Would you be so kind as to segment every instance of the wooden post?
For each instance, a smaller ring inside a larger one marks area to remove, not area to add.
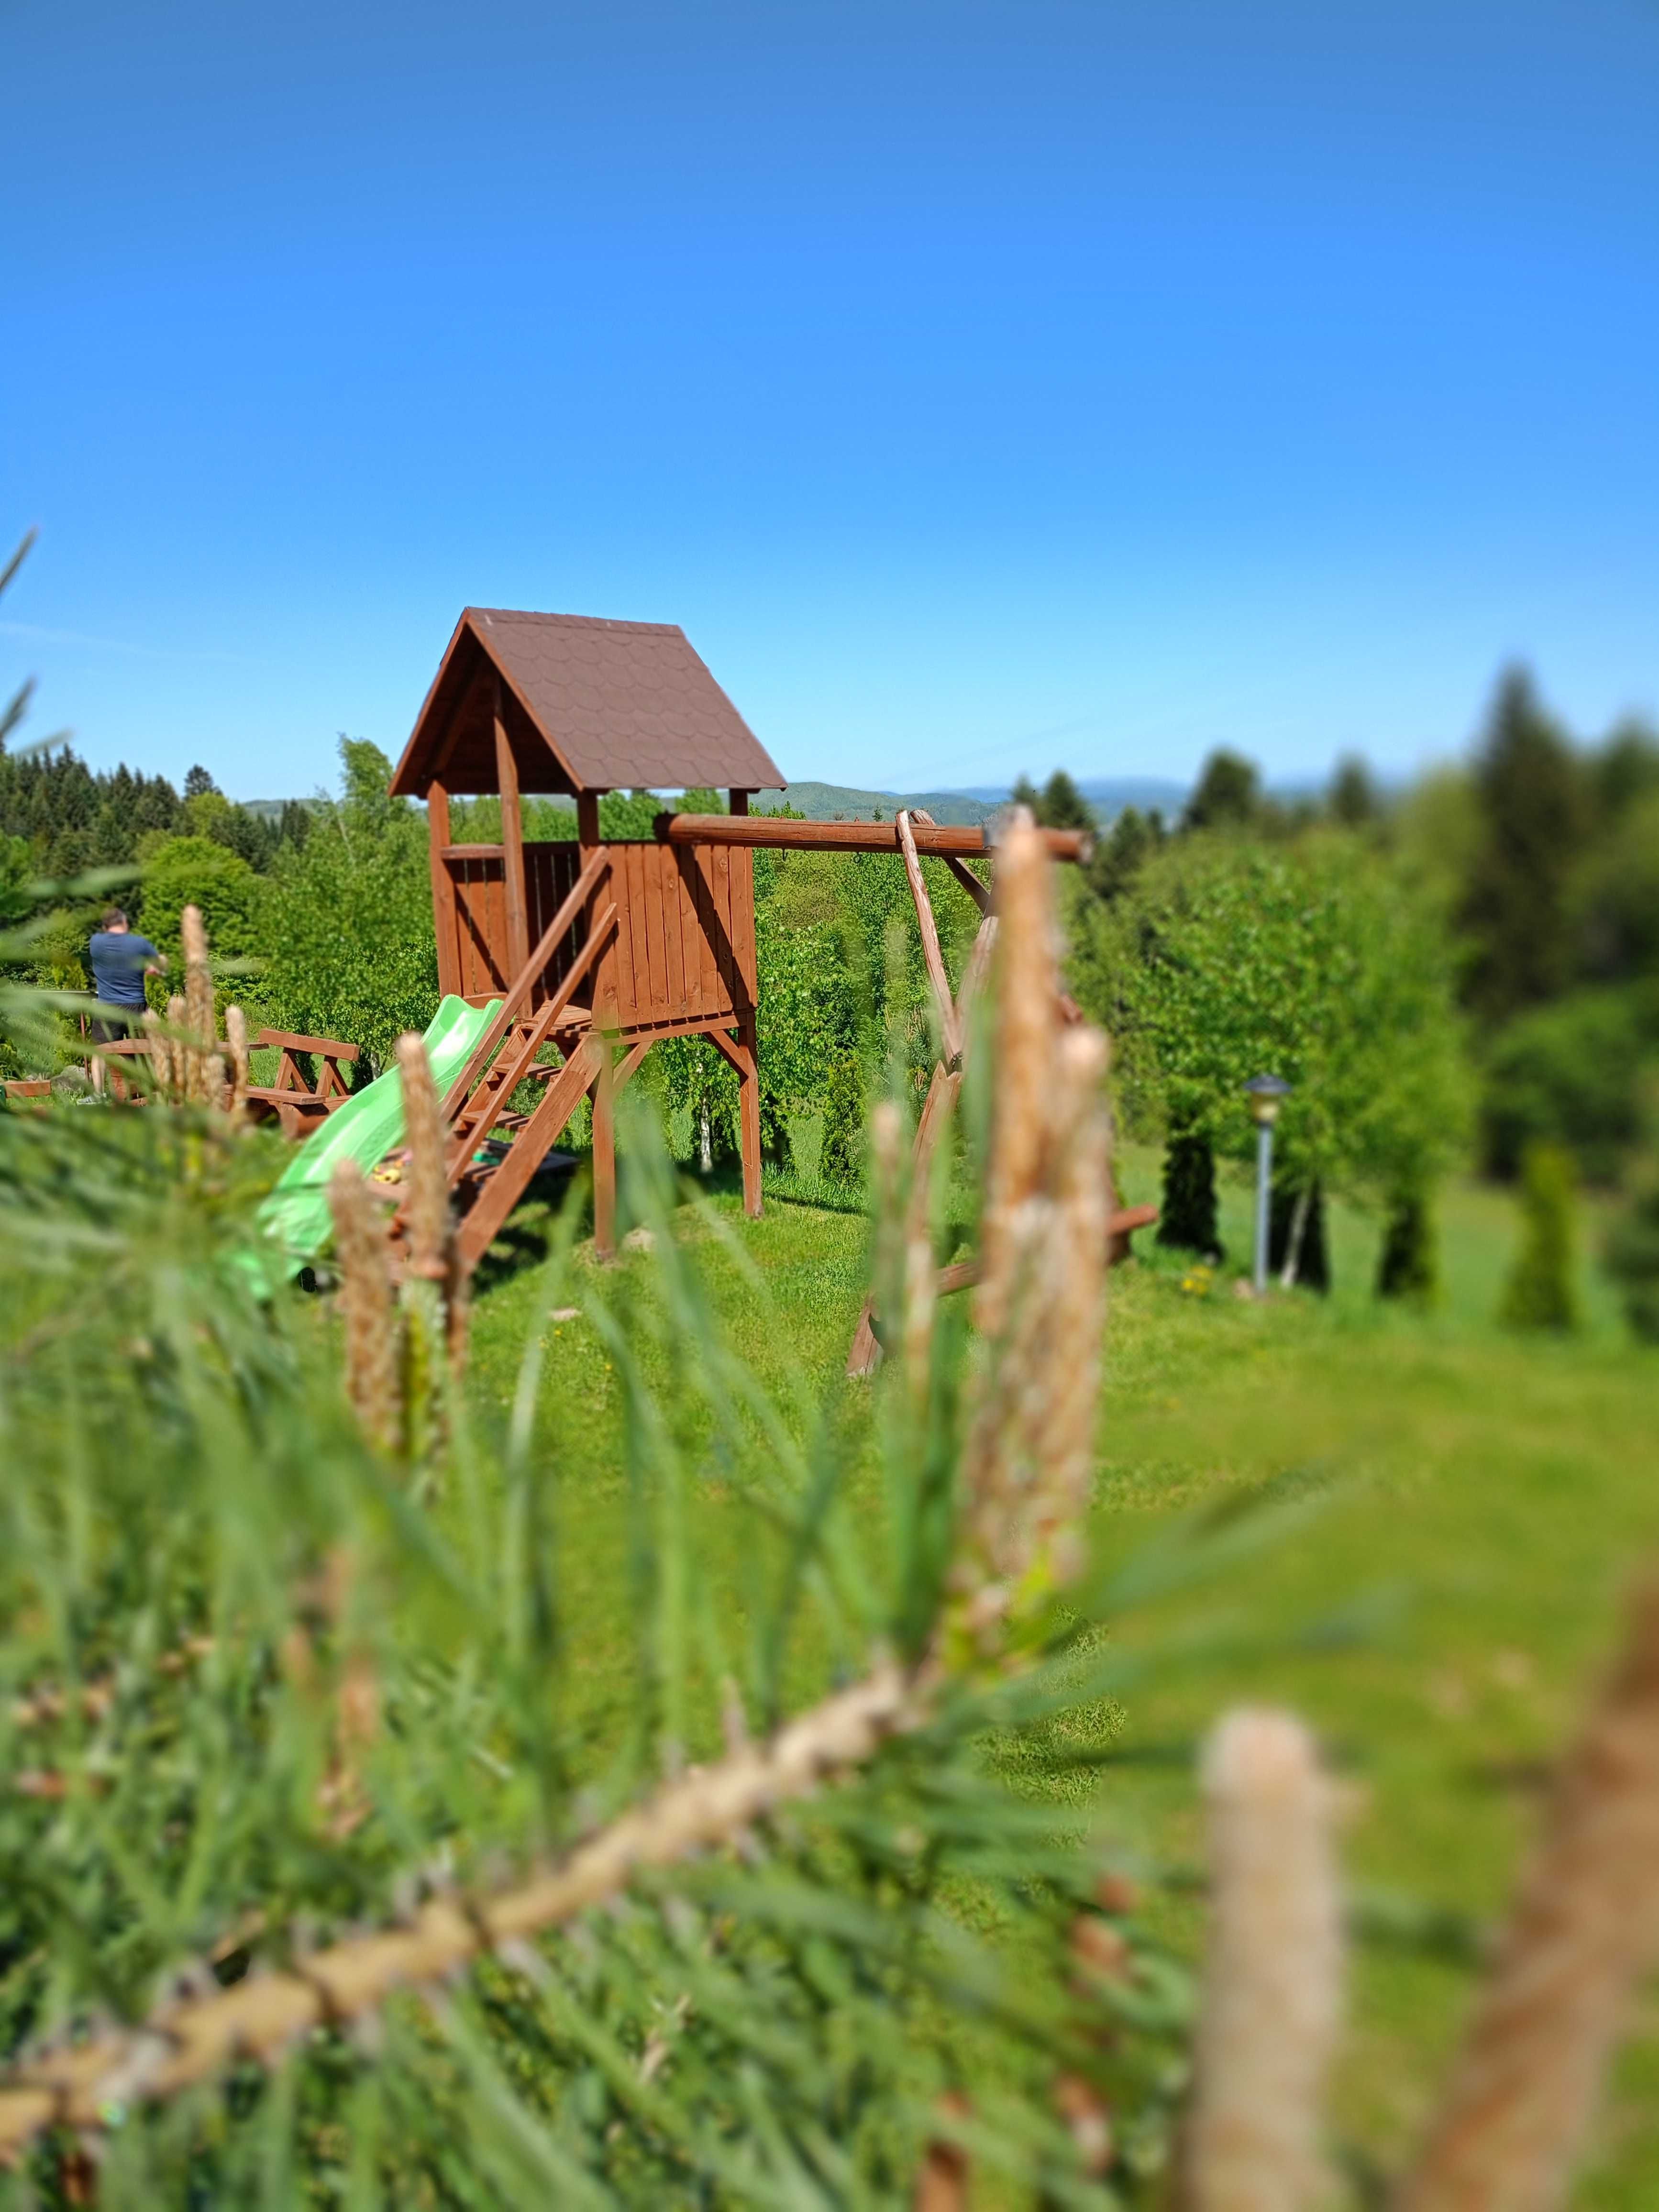
[[[614,1257],[616,1194],[614,1053],[609,1036],[597,1040],[601,1057],[592,1088],[592,1158],[595,1252],[600,1258]]]
[[[750,1218],[759,1218],[763,1212],[761,1129],[756,1016],[752,1007],[740,1017],[739,1034],[747,1068],[739,1069],[739,1122],[744,1213]]]
[[[508,976],[514,979],[522,970],[529,956],[528,915],[520,799],[517,767],[507,730],[500,678],[494,678],[494,736],[500,800],[507,935]]]
[[[722,1027],[711,1027],[704,1035],[734,1069],[738,1078],[740,1137],[745,1214],[758,1218],[763,1212],[758,1079],[754,1010],[742,1010],[736,1019],[739,1036],[734,1041]]]
[[[744,817],[748,816],[750,793],[748,790],[733,787],[728,793],[730,814],[733,817]]]
[[[946,1061],[953,1064],[960,1060],[962,1044],[960,1029],[938,938],[931,902],[921,872],[909,815],[902,808],[896,816],[896,827],[919,922],[926,963],[935,1002]]]
[[[599,793],[596,791],[581,791],[576,794],[578,838],[584,865],[602,848],[599,819]],[[615,997],[617,953],[614,941],[604,950],[594,974],[589,997],[596,1025],[601,1025],[601,1009]],[[597,909],[598,890],[589,901],[587,918],[590,926]]]
[[[443,851],[452,842],[449,798],[446,787],[435,779],[429,787],[427,799],[429,841],[429,864],[441,995],[459,994],[460,990],[456,893],[453,872]]]

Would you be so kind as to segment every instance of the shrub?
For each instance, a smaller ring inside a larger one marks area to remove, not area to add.
[[[1487,1171],[1507,1179],[1517,1175],[1528,1144],[1544,1141],[1571,1151],[1581,1176],[1592,1182],[1616,1181],[1624,1156],[1638,1135],[1644,1066],[1659,1056],[1659,995],[1650,985],[1586,990],[1512,1021],[1497,1037],[1489,1057],[1482,1115],[1483,1149]]]
[[[410,803],[388,797],[391,763],[372,745],[343,739],[343,798],[316,802],[311,832],[301,848],[290,847],[280,856],[270,901],[270,998],[281,1024],[296,1030],[344,1038],[362,1047],[374,1073],[387,1065],[400,1032],[425,1030],[437,1007],[438,987],[426,826],[422,816]]]
[[[1397,1193],[1390,1203],[1376,1282],[1376,1293],[1380,1297],[1406,1299],[1424,1305],[1432,1303],[1438,1285],[1435,1231],[1429,1194],[1423,1188],[1412,1188]]]
[[[1528,1146],[1522,1163],[1523,1241],[1503,1298],[1499,1317],[1505,1325],[1516,1329],[1569,1331],[1577,1326],[1577,1316],[1572,1279],[1572,1164],[1570,1156],[1559,1146],[1537,1143]]]
[[[1249,1159],[1256,1144],[1243,1085],[1269,1069],[1294,1085],[1279,1119],[1276,1154],[1288,1179],[1393,1188],[1408,1173],[1433,1172],[1459,1147],[1468,1085],[1452,995],[1452,960],[1443,921],[1432,900],[1358,842],[1326,832],[1293,847],[1273,848],[1206,836],[1180,838],[1145,865],[1133,892],[1116,905],[1118,1088],[1129,1119],[1205,1134],[1221,1154]]]
[[[1659,1181],[1638,1194],[1609,1236],[1606,1256],[1608,1270],[1621,1286],[1626,1317],[1632,1330],[1644,1342],[1659,1344]]]
[[[865,1139],[866,1089],[862,1064],[855,1052],[847,1050],[831,1063],[825,1092],[823,1133],[819,1174],[823,1180],[850,1185],[862,1180]]]
[[[264,953],[264,886],[246,860],[209,836],[167,836],[153,848],[144,869],[137,926],[164,951],[176,957],[180,952],[180,916],[187,903],[199,907],[213,950],[221,958],[242,959]]]
[[[1159,1244],[1206,1255],[1220,1255],[1213,1152],[1208,1139],[1190,1133],[1171,1136],[1164,1157],[1162,1206],[1155,1239]]]

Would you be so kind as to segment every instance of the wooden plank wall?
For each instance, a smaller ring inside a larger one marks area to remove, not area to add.
[[[757,988],[752,904],[752,855],[714,846],[670,847],[653,842],[611,843],[612,894],[618,908],[617,939],[610,972],[616,988],[618,1025],[624,1031],[713,1023],[727,1025],[754,1003]]]
[[[611,896],[617,908],[617,939],[601,964],[599,991],[614,988],[617,1025],[623,1033],[735,1022],[757,1000],[751,852],[722,846],[672,846],[646,842],[611,843]],[[455,884],[455,967],[463,996],[497,995],[507,987],[507,902],[502,865],[499,857],[472,857],[448,861]],[[525,843],[529,937],[535,943],[580,871],[581,848],[572,840]],[[580,922],[549,967],[532,1004],[538,1006],[557,984],[578,947]]]

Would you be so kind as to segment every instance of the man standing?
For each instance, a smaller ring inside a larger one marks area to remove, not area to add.
[[[132,932],[125,912],[117,907],[106,910],[100,929],[90,935],[88,955],[100,1011],[89,1025],[93,1045],[107,1044],[132,1032],[145,1008],[144,977],[165,972],[167,959],[149,939]],[[94,1088],[103,1090],[103,1059],[94,1054],[91,1063]]]

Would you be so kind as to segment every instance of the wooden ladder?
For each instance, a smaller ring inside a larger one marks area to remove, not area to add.
[[[592,855],[548,926],[442,1102],[441,1116],[447,1127],[445,1174],[452,1194],[467,1187],[474,1194],[457,1234],[461,1262],[468,1273],[477,1266],[608,1056],[606,1045],[592,1030],[586,1009],[572,1010],[572,1000],[617,928],[615,900],[598,896],[611,864],[603,848]],[[595,907],[586,936],[555,990],[539,1009],[528,1010],[536,983],[590,899]],[[527,1079],[544,1085],[542,1098],[522,1121],[514,1116],[511,1144],[489,1146],[517,1089]],[[537,1054],[550,1042],[564,1047],[563,1060],[558,1066],[539,1066]],[[398,1214],[398,1230],[404,1230],[406,1206]]]

